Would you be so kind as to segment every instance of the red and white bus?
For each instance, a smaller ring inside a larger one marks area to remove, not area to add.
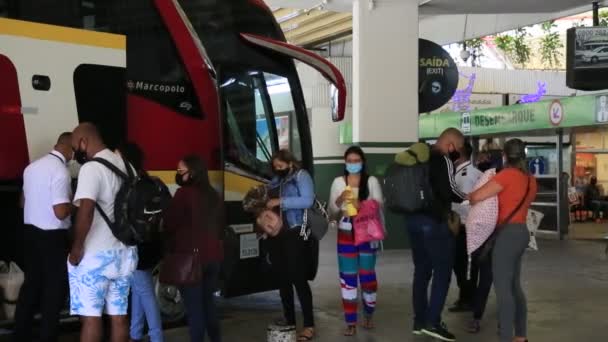
[[[264,244],[255,238],[253,218],[244,213],[241,206],[242,197],[250,188],[270,179],[270,155],[280,148],[289,148],[312,172],[312,152],[309,120],[294,60],[299,60],[319,70],[332,84],[332,116],[336,122],[343,118],[345,106],[345,83],[339,71],[324,59],[306,50],[287,44],[280,28],[268,7],[260,0],[4,0],[0,4],[0,38],[0,218],[0,259],[20,260],[19,231],[22,214],[18,204],[22,173],[27,164],[47,152],[60,132],[72,130],[79,122],[94,122],[111,148],[126,140],[138,143],[146,154],[145,168],[173,187],[176,162],[185,155],[195,153],[207,160],[213,183],[223,192],[228,212],[228,220],[224,238],[226,258],[223,269],[222,294],[228,297],[269,290],[276,288]],[[173,289],[159,285],[158,290],[164,315],[174,318],[180,315],[179,294]]]

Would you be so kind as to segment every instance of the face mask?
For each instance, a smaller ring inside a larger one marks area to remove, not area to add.
[[[449,151],[448,157],[452,162],[456,162],[460,157],[460,152],[459,152],[455,150],[450,152]]]
[[[347,163],[346,166],[346,171],[350,174],[358,174],[362,172],[363,167],[362,163]]]
[[[84,151],[80,147],[83,140],[81,139],[76,150],[73,151],[73,160],[74,160],[81,165],[85,164],[88,160],[88,157],[86,151],[86,147]]]
[[[175,177],[175,181],[177,185],[181,187],[189,184],[191,179],[189,177],[188,181],[184,181],[184,176],[189,173],[186,173],[182,174],[178,173],[176,173]]]
[[[277,176],[281,178],[285,178],[289,175],[290,171],[290,169],[283,169],[279,170],[275,169],[274,172]]]
[[[76,150],[78,151],[74,151],[74,160],[81,165],[85,164],[88,160],[88,157],[86,151]]]
[[[477,167],[481,172],[484,172],[490,169],[491,167],[491,163],[489,162],[481,162],[483,163],[479,163]]]

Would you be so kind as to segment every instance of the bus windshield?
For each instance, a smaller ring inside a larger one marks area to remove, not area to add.
[[[282,149],[289,149],[298,159],[302,159],[301,144],[295,108],[289,78],[268,72],[249,70],[250,71],[222,73],[220,87],[220,94],[225,109],[226,151],[225,157],[228,161],[253,172],[258,172],[267,177],[271,176],[270,160],[273,152]]]

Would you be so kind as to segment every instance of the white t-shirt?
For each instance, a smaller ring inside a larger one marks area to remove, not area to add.
[[[70,225],[70,217],[60,221],[55,215],[53,208],[56,205],[70,203],[72,194],[71,185],[71,180],[69,172],[65,162],[65,157],[60,153],[56,151],[52,151],[51,153],[31,163],[24,171],[24,179],[23,191],[25,200],[24,207],[24,223],[45,230],[67,229]]]
[[[120,189],[122,181],[118,175],[102,164],[98,162],[91,161],[84,164],[80,169],[76,194],[74,200],[74,205],[80,206],[80,199],[89,199],[94,201],[99,204],[110,220],[114,222],[114,203],[116,195]],[[95,209],[93,221],[84,243],[84,254],[96,253],[103,251],[127,248],[124,244],[115,238],[110,229],[97,209]],[[126,172],[124,163],[120,156],[105,148],[93,157],[104,159],[117,166],[121,171]]]

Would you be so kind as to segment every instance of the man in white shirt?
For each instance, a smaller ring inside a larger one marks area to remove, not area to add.
[[[95,158],[102,158],[117,166],[121,171],[126,172],[126,167],[122,159],[106,147],[96,127],[88,122],[80,125],[74,130],[71,143],[75,160],[84,164],[80,170],[74,204],[79,208],[76,217],[74,242],[70,253],[68,266],[70,290],[70,306],[71,314],[81,316],[82,327],[80,340],[84,342],[99,342],[102,337],[102,324],[101,317],[104,313],[111,316],[112,342],[128,342],[128,331],[129,323],[127,317],[128,299],[131,277],[137,265],[137,247],[128,247],[115,238],[110,228],[96,208],[96,204],[105,212],[111,222],[114,221],[114,201],[123,181],[117,175],[99,162],[91,161]]]
[[[41,316],[40,341],[56,341],[58,337],[59,316],[67,294],[67,270],[65,262],[68,254],[68,229],[71,225],[70,216],[72,211],[71,200],[72,195],[70,175],[66,164],[72,158],[71,141],[71,133],[63,133],[50,153],[30,164],[24,171],[23,180],[24,229],[25,279],[19,295],[15,318],[15,341],[28,341],[32,339],[31,328],[39,303]]]
[[[471,281],[467,280],[468,260],[466,237],[466,228],[462,226],[456,239],[455,250],[454,271],[460,291],[458,300],[453,307],[448,310],[451,312],[471,311],[474,292],[474,287]],[[470,143],[466,142],[461,153],[460,159],[456,162],[455,181],[460,191],[466,194],[471,193],[482,174],[471,162],[471,157],[473,149]],[[453,203],[452,210],[460,216],[462,224],[466,221],[470,207],[469,204]]]

